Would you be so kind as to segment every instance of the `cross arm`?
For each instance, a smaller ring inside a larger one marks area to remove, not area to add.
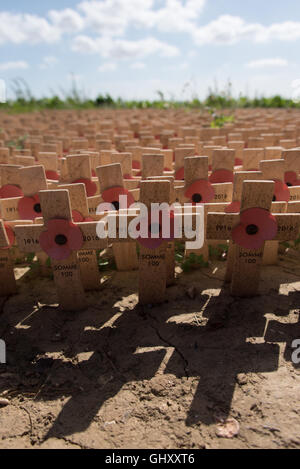
[[[288,213],[286,214],[279,214],[273,215],[276,219],[278,227],[277,235],[275,240],[284,241],[295,240],[298,238],[300,229],[300,214],[292,214]]]
[[[240,218],[239,214],[215,213],[208,213],[207,218],[207,226],[206,235],[207,239],[222,240],[227,240],[231,238],[231,233],[233,228],[239,224]]]
[[[84,244],[81,249],[86,250],[92,249],[93,250],[103,250],[107,248],[108,244],[107,238],[102,239],[98,237],[97,232],[97,224],[101,224],[104,230],[107,221],[103,221],[78,223],[76,224],[80,229],[82,231]]]
[[[21,251],[26,253],[38,252],[42,251],[39,240],[41,234],[45,229],[44,225],[33,224],[31,225],[21,225],[15,226],[14,230],[15,232],[17,244],[20,250]]]

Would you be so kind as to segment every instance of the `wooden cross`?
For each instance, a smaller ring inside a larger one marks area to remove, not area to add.
[[[174,261],[168,254],[168,248],[169,244],[174,239],[164,239],[160,238],[160,243],[149,246],[148,239],[146,244],[140,240],[139,271],[139,300],[141,304],[157,304],[162,303],[165,299],[168,275],[174,268]],[[153,180],[141,181],[140,196],[140,201],[148,208],[148,216],[152,218],[151,204],[166,204],[169,208],[170,194],[170,180]],[[112,218],[117,227],[117,236],[108,240],[114,243],[120,243],[120,241],[128,243],[129,238],[131,243],[136,243],[136,238],[130,238],[128,233],[131,221],[137,223],[141,223],[140,219],[136,220],[139,211],[130,211],[127,213],[122,213],[118,214],[114,213],[108,216],[109,222]],[[155,233],[161,232],[161,227],[159,221],[159,230],[156,221],[154,227],[152,219],[148,218],[145,221],[148,226],[148,232]],[[186,214],[192,217],[192,229],[195,230],[195,223],[196,219],[193,215],[191,207]],[[186,233],[180,232],[175,238],[182,241],[187,241]],[[182,212],[174,215],[174,218],[178,217],[182,217]],[[139,213],[141,219],[144,215]],[[181,229],[184,227],[182,223]]]
[[[66,161],[68,174],[68,183],[83,183],[86,185],[87,195],[89,197],[93,196],[99,193],[99,188],[96,183],[92,179],[90,156],[87,152],[86,154],[69,155],[66,157]]]
[[[213,151],[212,162],[212,173],[209,179],[211,183],[218,183],[233,182],[233,176],[235,157],[235,150],[225,149],[217,149]]]
[[[285,170],[284,179],[286,183],[289,187],[300,186],[300,149],[293,149],[287,150],[282,152],[282,157],[285,162],[284,172]]]
[[[182,204],[186,203],[195,204],[204,204],[205,216],[205,225],[207,213],[214,207],[215,211],[221,211],[225,209],[224,203],[232,201],[232,193],[233,187],[232,183],[210,184],[208,180],[208,170],[209,158],[197,156],[198,157],[187,157],[184,161],[185,185],[183,188],[176,191],[177,197]],[[194,253],[198,255],[202,255],[204,260],[208,262],[209,256],[209,251],[207,242],[205,240],[203,247],[199,250],[186,250],[186,255]],[[204,186],[196,190],[196,186],[199,182]],[[195,186],[194,193],[190,193],[194,185]],[[207,198],[210,191],[211,195]]]
[[[10,244],[3,220],[0,220],[0,297],[7,296],[11,295],[16,293],[17,287],[15,278],[14,271],[13,261],[9,250]]]
[[[154,176],[158,176],[163,175],[164,169],[164,156],[160,153],[159,152],[155,153],[151,152],[151,150],[147,150],[148,152],[142,154],[142,179],[146,179],[149,177]]]
[[[24,252],[38,252],[43,251],[41,244],[41,239],[47,246],[46,253],[50,255],[55,282],[60,305],[65,310],[72,311],[83,310],[86,306],[86,301],[81,276],[80,264],[77,253],[80,250],[104,250],[107,246],[107,239],[99,239],[96,233],[97,222],[83,222],[70,225],[72,218],[72,214],[69,194],[68,190],[49,190],[39,192],[40,201],[42,209],[44,221],[43,225],[35,224],[31,226],[17,226],[15,229],[19,249]],[[48,241],[41,237],[47,231]],[[73,243],[80,244],[80,247],[73,249]],[[61,221],[65,222],[63,227]],[[60,260],[56,259],[60,256]]]
[[[101,189],[101,194],[110,189],[117,188],[123,189],[124,187],[122,171],[121,164],[117,163],[98,167],[96,171],[99,181]],[[131,243],[113,243],[113,251],[118,271],[127,271],[134,270],[138,268],[138,261],[136,249],[135,245]],[[110,203],[115,204],[115,207],[118,211],[119,207],[119,200],[111,200]]]
[[[18,171],[19,182],[23,196],[10,198],[11,199],[0,199],[1,212],[4,219],[9,221],[18,220],[25,220],[37,218],[42,216],[41,209],[37,194],[41,190],[45,190],[48,188],[44,169],[44,166],[38,165],[36,166],[19,168]]]
[[[91,249],[86,250],[78,250],[78,258],[80,265],[81,277],[84,288],[86,291],[99,289],[100,285],[100,276],[97,256],[95,250]],[[79,223],[85,221],[90,221],[89,212],[88,201],[87,201],[85,185],[81,183],[77,184],[72,184],[59,186],[59,189],[68,189],[73,222]]]
[[[20,174],[19,170],[21,167],[21,165],[17,165],[1,164],[0,167],[0,199],[19,197],[23,195],[20,185],[21,185]]]
[[[207,238],[224,240],[231,239],[233,235],[235,240],[234,247],[232,273],[230,273],[231,281],[231,292],[233,296],[247,297],[256,295],[258,291],[261,265],[262,265],[263,252],[265,241],[270,240],[292,240],[297,238],[300,224],[300,218],[299,214],[275,214],[270,222],[269,217],[274,191],[274,182],[270,181],[244,181],[240,214],[226,214],[208,213]],[[244,246],[247,245],[252,247],[255,243],[256,248],[250,248]],[[257,221],[257,217],[262,217],[258,220]]]
[[[14,232],[17,225],[24,222],[10,222],[6,223],[2,220],[0,220],[0,297],[11,295],[16,293],[17,287],[14,272],[14,264],[13,257],[9,249],[15,245],[15,236]],[[28,225],[33,222],[27,222]]]

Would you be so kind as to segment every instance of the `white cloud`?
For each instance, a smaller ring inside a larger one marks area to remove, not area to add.
[[[12,70],[23,69],[28,69],[29,67],[28,63],[24,61],[12,61],[10,62],[0,63],[0,70],[3,71]]]
[[[201,14],[208,0],[166,0],[158,2],[157,0],[85,0],[78,3],[76,7],[57,10],[50,10],[45,17],[30,14],[14,13],[4,11],[0,12],[0,45],[9,42],[16,44],[27,43],[35,44],[44,42],[49,43],[57,42],[67,34],[77,35],[74,40],[72,48],[76,51],[100,53],[104,58],[134,57],[138,58],[147,56],[151,54],[158,54],[164,57],[173,57],[178,55],[178,49],[174,46],[155,38],[155,32],[172,33],[183,33],[191,37],[196,45],[200,46],[210,44],[230,45],[246,40],[258,43],[274,41],[295,41],[300,39],[300,21],[288,21],[266,25],[248,22],[239,16],[222,15],[203,26],[198,26]],[[134,41],[127,40],[127,32],[136,29],[147,32],[145,38]]]
[[[83,19],[79,13],[69,8],[60,11],[54,10],[48,11],[48,15],[54,25],[58,28],[60,32],[74,33],[79,31],[83,29],[85,24]]]
[[[294,41],[300,38],[300,22],[293,22],[275,23],[269,26],[265,26],[258,23],[249,23],[237,16],[223,15],[203,27],[198,28],[192,32],[195,41],[198,45],[211,44],[234,44],[244,40],[250,40],[257,43],[266,42],[277,40],[284,41]]]
[[[58,61],[58,59],[56,57],[52,56],[46,56],[45,58],[44,56],[42,63],[40,64],[40,68],[43,69],[47,69],[53,67]]]
[[[130,66],[130,68],[138,70],[144,69],[146,68],[146,64],[142,62],[134,62],[136,63],[132,63]]]
[[[250,62],[245,65],[247,66],[245,67],[254,69],[272,67],[284,67],[288,66],[288,62],[286,59],[280,58],[267,58],[265,59],[261,59],[253,61]]]
[[[135,41],[131,41],[123,39],[114,39],[107,37],[101,37],[94,39],[90,37],[81,35],[74,38],[72,49],[75,51],[85,53],[99,53],[102,57],[107,58],[121,59],[124,58],[143,58],[156,53],[163,57],[174,57],[179,55],[179,50],[175,47],[152,37],[147,38]]]
[[[19,44],[26,42],[33,44],[41,42],[53,43],[60,38],[60,34],[59,30],[45,19],[35,15],[25,14],[15,14],[7,12],[0,12],[0,45],[9,42]]]
[[[130,26],[148,28],[156,28],[161,31],[174,32],[183,31],[188,32],[191,28],[195,27],[195,22],[198,18],[207,0],[187,0],[184,2],[181,0],[166,0],[164,6],[160,8],[155,8],[156,4],[155,0],[106,0],[100,1],[92,0],[79,3],[78,8],[85,16],[85,20],[86,26],[103,35],[118,36],[123,35]]]
[[[98,69],[100,72],[115,71],[117,68],[117,64],[112,62],[105,62],[107,63],[103,63],[100,67],[99,65]]]

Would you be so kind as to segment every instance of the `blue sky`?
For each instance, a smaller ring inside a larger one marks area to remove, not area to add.
[[[33,93],[38,96],[48,95],[54,92],[60,94],[70,89],[73,77],[85,94],[94,97],[101,92],[129,99],[155,98],[157,89],[163,91],[166,97],[187,98],[197,95],[202,99],[207,93],[208,87],[217,83],[221,91],[229,78],[232,82],[234,94],[243,93],[254,95],[281,93],[285,96],[295,96],[295,83],[299,86],[300,72],[299,48],[300,44],[300,2],[293,0],[255,0],[243,2],[239,0],[85,0],[74,1],[1,0],[0,21],[0,77],[6,81],[9,91],[12,78],[21,77],[27,81]]]

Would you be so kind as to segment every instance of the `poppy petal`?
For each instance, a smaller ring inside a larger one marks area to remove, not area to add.
[[[0,188],[0,198],[6,199],[19,197],[23,197],[23,193],[21,189],[17,186],[9,184],[7,184]]]
[[[41,233],[39,240],[40,245],[44,252],[46,252],[49,256],[49,251],[53,245],[54,244],[55,236],[53,233],[48,230]]]
[[[52,170],[47,170],[45,171],[46,177],[49,180],[58,181],[60,178],[57,172]]]
[[[258,233],[255,235],[251,235],[247,234],[246,227],[240,224],[235,228],[233,229],[232,234],[232,239],[236,244],[245,249],[260,249],[262,246],[263,248],[264,240],[260,234]]]
[[[233,172],[228,170],[222,169],[221,169],[213,172],[209,178],[209,180],[212,184],[219,183],[233,183],[234,181],[234,176]]]
[[[175,180],[184,180],[184,167],[183,167],[178,170],[177,171],[175,174]]]
[[[75,223],[79,223],[84,221],[84,218],[80,212],[76,210],[72,210],[72,218]]]
[[[94,182],[89,179],[87,179],[81,178],[73,182],[73,184],[80,183],[86,184],[85,185],[86,189],[87,197],[91,197],[95,195],[97,191],[97,186]]]
[[[206,180],[200,180],[195,182],[190,186],[189,186],[185,193],[185,197],[189,199],[191,203],[195,204],[200,203],[208,203],[213,200],[214,200],[215,193],[214,189],[210,183]]]
[[[264,209],[258,208],[252,208],[242,212],[241,217],[241,224],[245,226],[252,225],[256,225],[259,229],[259,231],[262,235],[265,240],[270,240],[274,239],[277,233],[277,228],[278,230],[276,218],[268,211]]]
[[[289,186],[296,186],[300,185],[300,180],[297,179],[298,177],[297,173],[292,171],[289,171],[285,173],[285,183]]]
[[[264,241],[273,240],[276,236],[278,228],[276,218],[270,213],[267,210],[259,208],[252,208],[242,212],[239,225],[232,231],[232,238],[236,243],[245,248],[253,249],[257,249],[262,246]],[[246,228],[250,226],[253,226],[257,228],[257,232],[253,234],[248,234]]]
[[[103,192],[102,195],[104,202],[110,203],[112,204],[116,202],[120,203],[120,196],[127,196],[127,206],[125,207],[120,207],[123,208],[128,208],[135,203],[134,197],[133,196],[127,189],[120,187],[113,187]]]
[[[139,161],[133,160],[132,164],[132,168],[137,170],[141,169],[141,165]]]
[[[67,236],[68,240],[68,244],[71,250],[80,250],[82,246],[84,241],[82,232],[79,227],[74,224],[70,221],[69,224]]]
[[[51,259],[60,261],[65,260],[69,258],[72,252],[69,246],[68,245],[60,246],[56,244],[55,244],[51,246],[48,251],[46,251],[49,256]]]
[[[235,158],[235,164],[234,162],[235,166],[242,166],[243,164],[243,163],[242,159],[239,158]]]
[[[39,198],[36,194],[36,196],[30,197],[24,197],[19,201],[18,206],[19,215],[21,220],[35,220],[35,218],[43,216],[42,215],[41,209],[40,205]]]
[[[159,237],[157,238],[153,238],[151,234],[151,230],[149,227],[148,232],[148,236],[147,238],[143,237],[139,237],[137,240],[140,244],[149,249],[156,249],[164,242],[173,240],[175,236],[174,217],[174,212],[171,212],[167,214],[167,215],[170,221],[170,234],[167,238],[163,236],[162,230],[160,228]],[[149,214],[147,221],[148,226],[150,226],[152,217],[155,218],[153,214]],[[158,216],[160,225],[162,225],[163,219],[163,215],[161,211]]]
[[[228,213],[240,213],[240,211],[241,203],[238,201],[233,201],[230,205],[226,207],[225,212]]]
[[[83,236],[81,230],[73,223],[67,220],[59,219],[50,220],[47,225],[47,230],[40,234],[40,244],[42,248],[52,259],[59,260],[63,260],[68,258],[73,250],[78,250],[82,247],[83,243]],[[63,235],[67,238],[65,244],[58,244],[56,241],[56,237],[59,235]]]
[[[286,184],[279,180],[275,180],[275,188],[274,193],[275,199],[276,201],[280,201],[289,202],[290,198],[290,194],[288,186]]]

